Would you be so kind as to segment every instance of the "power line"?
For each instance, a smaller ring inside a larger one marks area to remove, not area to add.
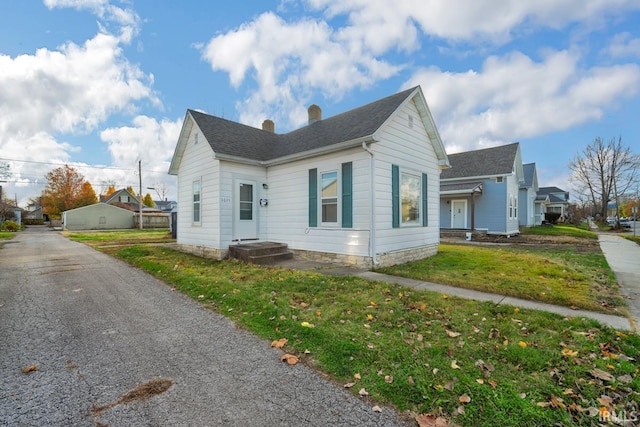
[[[85,165],[65,163],[59,163],[39,161],[2,158],[0,158],[1,161],[6,161],[26,163],[41,164],[45,165],[60,166],[65,166],[67,165],[80,168],[86,168],[104,170],[118,170],[131,172],[135,172],[137,170],[133,168],[125,168],[109,166],[99,166]],[[144,170],[151,172],[157,172],[152,170]]]

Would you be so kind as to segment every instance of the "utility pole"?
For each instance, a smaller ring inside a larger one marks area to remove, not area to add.
[[[143,210],[142,205],[143,207],[142,200],[142,195],[141,197],[142,191],[142,186],[141,165],[141,160],[139,160],[139,229],[142,230],[143,228],[143,216],[142,212]]]

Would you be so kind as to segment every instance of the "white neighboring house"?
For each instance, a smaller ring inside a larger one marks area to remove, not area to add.
[[[439,241],[439,202],[440,172],[450,166],[445,149],[420,87],[415,87],[324,120],[317,105],[309,107],[309,125],[285,134],[276,134],[274,122],[268,120],[258,129],[192,110],[187,111],[168,173],[178,176],[178,215],[177,242],[184,250],[219,259],[227,255],[229,245],[253,241],[285,242],[297,257],[329,260],[361,266],[391,265],[436,254]]]

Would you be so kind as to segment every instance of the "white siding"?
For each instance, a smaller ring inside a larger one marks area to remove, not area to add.
[[[369,244],[369,155],[361,148],[272,167],[268,171],[269,188],[266,194],[269,200],[268,213],[268,240],[286,243],[293,249],[363,256],[369,256]],[[309,214],[308,204],[309,196],[309,170],[317,168],[319,173],[332,170],[341,170],[341,163],[352,162],[353,196],[353,228],[347,228],[327,226],[310,227],[308,222]]]
[[[255,181],[256,189],[256,197],[258,200],[254,200],[254,207],[258,216],[258,238],[261,240],[266,240],[267,208],[260,208],[258,201],[260,198],[267,198],[265,189],[261,185],[267,183],[266,169],[263,167],[240,164],[231,162],[220,161],[220,198],[221,202],[220,209],[220,248],[225,249],[230,245],[233,239],[234,214],[235,214],[233,207],[238,203],[234,198],[234,187],[236,180],[240,180]]]
[[[392,121],[382,129],[380,142],[371,145],[376,158],[375,171],[376,203],[377,253],[382,253],[439,244],[439,196],[440,176],[437,157],[432,144],[431,144],[414,103],[409,101],[406,106],[395,114]],[[428,226],[392,227],[392,195],[391,164],[399,165],[401,171],[413,172],[417,174],[427,173],[428,186]],[[413,126],[409,128],[409,115],[413,116]]]
[[[219,201],[220,197],[219,182],[219,162],[215,160],[213,150],[195,125],[191,132],[179,167],[178,182],[178,204],[179,208],[178,217],[177,240],[179,244],[220,248],[220,237],[219,230],[220,226]],[[201,182],[201,224],[193,224],[193,207],[192,190],[193,182],[198,180]],[[198,144],[195,143],[195,136],[198,132]]]

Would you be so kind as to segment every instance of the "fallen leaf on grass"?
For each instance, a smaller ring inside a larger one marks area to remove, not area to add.
[[[38,369],[37,366],[38,365],[31,365],[22,369],[22,372],[26,374],[30,372],[36,371]]]
[[[303,327],[312,328],[314,327],[314,325],[310,323],[305,321],[306,322],[301,322],[301,326]]]
[[[625,384],[628,384],[633,381],[632,375],[626,374],[619,377],[618,378],[619,381]]]
[[[457,365],[457,361],[456,360],[452,360],[450,366],[453,369],[459,369],[461,368]]]
[[[415,419],[419,426],[420,427],[448,427],[448,422],[445,418],[441,417],[437,417],[436,415],[430,414],[421,414],[417,416],[416,415]]]
[[[455,332],[450,330],[446,330],[447,335],[452,338],[453,338],[457,337],[461,335],[461,333]]]
[[[578,353],[578,352],[565,347],[565,348],[562,349],[562,353],[561,351],[563,357],[576,357]]]
[[[600,379],[604,381],[613,382],[615,379],[613,375],[609,373],[598,368],[595,368],[589,372],[594,377],[598,379]]]
[[[389,383],[393,383],[393,376],[386,375],[384,378],[384,380],[385,382],[391,384]]]
[[[518,344],[520,347],[525,348],[526,348],[528,344],[527,343],[523,341],[519,341]]]
[[[280,338],[282,339],[272,341],[271,343],[271,347],[279,348],[283,348],[285,346],[288,341],[288,339],[286,338]]]
[[[361,379],[361,375],[360,373],[356,373],[355,375],[354,373],[354,379],[359,380]]]
[[[297,364],[299,360],[297,356],[290,354],[285,354],[281,356],[279,360],[282,362],[286,362],[289,365],[293,365]]]
[[[557,396],[552,395],[551,398],[550,402],[551,404],[554,408],[558,408],[565,409],[566,407],[566,405],[564,404],[562,399],[555,397]]]
[[[464,404],[472,402],[470,396],[465,393],[459,397],[459,401]]]
[[[345,386],[342,387],[346,388],[350,388],[354,386],[356,384],[353,382],[349,382],[343,385]]]
[[[364,389],[366,388],[361,388],[358,393],[361,396],[367,396],[370,394]]]

